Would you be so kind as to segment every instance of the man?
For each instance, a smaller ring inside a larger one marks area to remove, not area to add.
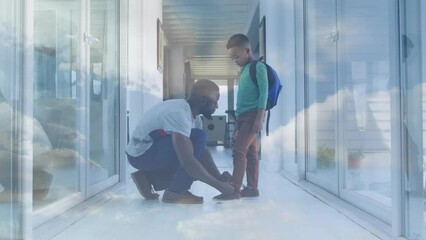
[[[228,183],[226,178],[227,172],[221,175],[206,148],[207,138],[205,132],[194,127],[196,117],[201,114],[210,119],[217,107],[217,102],[219,98],[219,87],[213,82],[209,80],[198,80],[193,86],[188,99],[177,99],[165,101],[155,106],[146,112],[136,127],[126,150],[130,164],[139,170],[131,175],[144,199],[156,199],[160,196],[151,190],[153,185],[155,190],[165,190],[162,201],[173,203],[202,203],[204,198],[193,195],[189,190],[194,180],[199,180],[215,188],[225,194],[231,194],[234,190],[233,186]]]

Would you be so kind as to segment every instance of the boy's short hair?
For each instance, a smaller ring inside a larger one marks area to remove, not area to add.
[[[239,33],[240,34],[236,34],[230,37],[226,45],[227,49],[233,48],[234,47],[238,47],[249,48],[250,46],[250,41],[248,37],[246,35]]]

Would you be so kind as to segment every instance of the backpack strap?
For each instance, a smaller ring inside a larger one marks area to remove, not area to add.
[[[251,78],[253,82],[256,86],[258,89],[258,84],[256,76],[256,66],[259,60],[254,60],[251,65],[249,71]],[[267,110],[268,112],[266,124],[266,136],[269,136],[269,125],[270,113],[270,109]]]
[[[268,111],[266,125],[266,136],[269,136],[269,127],[270,113],[270,109],[266,110]]]
[[[249,71],[251,78],[253,82],[256,86],[257,88],[258,86],[256,75],[256,67],[258,60],[254,60],[251,65],[249,69]]]

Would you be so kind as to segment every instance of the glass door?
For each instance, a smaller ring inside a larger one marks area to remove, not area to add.
[[[399,93],[398,47],[397,28],[398,24],[397,1],[380,0],[376,1],[340,1],[330,0],[314,1],[308,0],[305,5],[306,31],[305,54],[306,68],[306,99],[307,159],[306,176],[307,180],[329,191],[390,224],[392,220],[393,179],[398,180],[393,174],[392,167],[401,162],[401,146],[400,129],[401,122]]]
[[[22,162],[22,158],[19,150],[22,142],[19,140],[23,137],[21,121],[23,116],[19,114],[21,101],[18,91],[23,73],[18,70],[22,69],[22,61],[20,48],[22,43],[21,32],[24,30],[19,27],[22,26],[21,15],[22,8],[21,1],[0,0],[0,239],[21,239],[25,238],[24,227],[22,223],[23,209],[23,203],[25,199],[21,186],[23,185],[21,170]]]
[[[398,26],[396,1],[381,0],[373,1],[347,1],[342,1],[342,28],[340,42],[340,48],[343,54],[340,62],[343,74],[341,78],[345,85],[342,126],[343,143],[342,160],[342,198],[366,210],[390,224],[391,220],[392,194],[392,163],[400,162],[400,108],[398,91],[399,86],[397,26]]]
[[[402,235],[410,239],[426,239],[426,179],[425,181],[426,166],[426,92],[426,5],[425,1],[402,1],[401,8],[401,31],[400,40],[401,56],[403,99],[404,121],[403,127],[405,151],[404,152],[404,183],[403,187],[404,197],[402,203],[404,203],[404,212],[402,226]]]
[[[89,72],[90,90],[89,97],[90,95],[89,105],[90,115],[89,119],[90,133],[90,149],[88,167],[88,191],[89,195],[96,193],[118,182],[118,154],[116,150],[118,147],[118,99],[118,82],[119,78],[118,65],[118,41],[119,37],[118,24],[118,5],[117,0],[90,0],[90,34],[86,34],[86,41],[90,46]]]
[[[80,4],[78,0],[57,0],[53,1],[41,0],[34,0],[34,60],[33,105],[33,193],[34,227],[80,202],[84,199],[84,192],[81,185],[85,179],[80,179],[82,171],[81,167],[84,162],[85,153],[81,145],[85,138],[85,133],[83,124],[84,114],[83,108],[84,94],[82,87],[80,75],[80,55],[81,47],[79,39],[81,35]],[[54,206],[60,206],[55,211]]]
[[[306,90],[306,111],[307,153],[308,157],[307,160],[306,179],[332,192],[337,194],[337,174],[336,147],[338,94],[337,87],[337,45],[338,35],[336,21],[336,0],[330,0],[317,1],[313,0],[307,0],[305,8],[306,16],[306,24],[305,28],[306,44],[305,58],[307,68],[305,80]]]
[[[33,111],[34,115],[33,160],[33,205],[34,213],[33,222],[35,228],[55,216],[80,203],[91,196],[118,182],[118,120],[118,56],[118,4],[116,0],[34,0],[34,58]]]

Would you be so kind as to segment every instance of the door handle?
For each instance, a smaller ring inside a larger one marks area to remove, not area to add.
[[[94,41],[95,42],[100,42],[98,41],[100,40],[95,37],[91,35],[86,32],[84,34],[84,42],[88,43],[86,44],[92,45]]]
[[[336,31],[337,32],[333,32],[331,33],[326,35],[326,39],[330,41],[335,42],[338,40],[338,32]]]

